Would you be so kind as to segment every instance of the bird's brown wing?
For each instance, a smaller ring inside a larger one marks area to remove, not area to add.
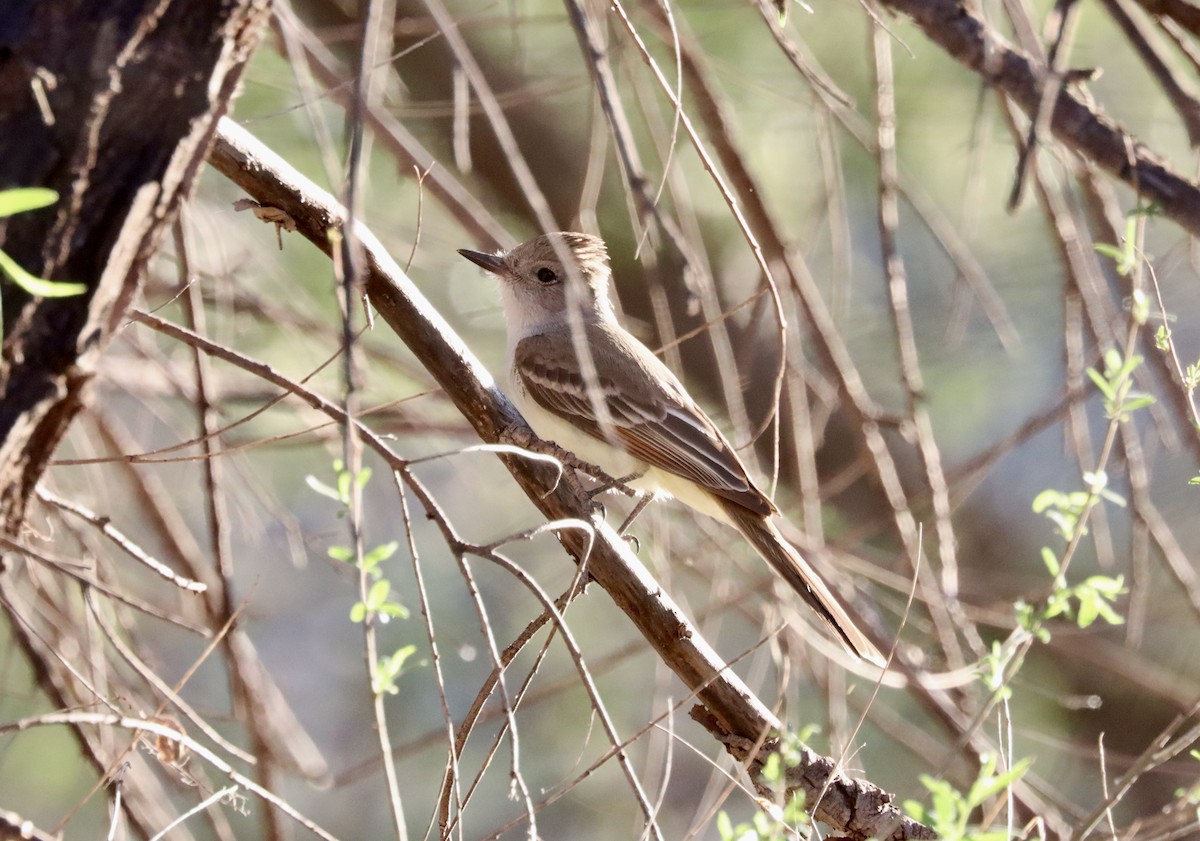
[[[569,334],[527,337],[517,344],[513,360],[515,372],[530,397],[543,408],[567,420],[593,436],[617,444],[645,463],[690,480],[719,496],[766,517],[776,512],[772,503],[751,481],[745,468],[720,431],[687,394],[672,373],[641,344],[614,346],[612,336],[604,326],[589,325],[589,345],[598,374],[592,397],[606,407],[612,427],[608,436],[603,434],[594,401],[590,398],[577,360],[547,351],[569,345]],[[622,372],[619,385],[604,373],[619,365]]]

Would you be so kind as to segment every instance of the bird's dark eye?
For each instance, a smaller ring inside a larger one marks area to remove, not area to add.
[[[542,267],[537,270],[536,276],[540,283],[547,285],[554,283],[558,280],[556,273],[548,267]]]

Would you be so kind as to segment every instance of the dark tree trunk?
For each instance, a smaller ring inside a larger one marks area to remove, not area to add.
[[[0,368],[0,533],[16,534],[22,524],[27,500],[53,450],[84,401],[98,356],[138,288],[146,266],[189,192],[204,161],[218,117],[225,113],[251,50],[257,42],[270,0],[9,0],[0,21],[0,188],[39,186],[55,189],[62,197],[56,206],[0,220],[0,247],[26,269],[42,277],[85,283],[89,291],[80,297],[32,300],[7,279],[2,283],[4,340]]]
[[[27,503],[58,442],[86,400],[99,356],[138,290],[146,268],[193,186],[206,157],[219,118],[225,114],[268,14],[270,0],[5,0],[0,17],[0,189],[40,186],[57,190],[61,200],[54,206],[0,220],[0,247],[26,270],[45,278],[84,283],[88,291],[77,298],[32,299],[6,277],[0,283],[3,300],[3,348],[0,357],[0,536],[21,539]],[[62,652],[88,651],[88,634],[70,607],[80,595],[67,584],[52,592],[23,586],[29,570],[0,556],[0,593],[14,641],[23,649],[51,703],[65,709],[98,704],[95,691],[67,666]],[[150,774],[129,774],[122,784],[124,811],[137,833],[145,835],[174,817],[169,795]],[[74,728],[84,751],[101,774],[117,773],[129,740],[91,728]],[[171,837],[191,837],[181,827]]]

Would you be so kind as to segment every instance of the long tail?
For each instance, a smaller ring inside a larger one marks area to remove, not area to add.
[[[883,667],[886,660],[868,637],[859,629],[827,587],[793,546],[785,540],[770,519],[733,502],[721,500],[720,504],[732,523],[757,551],[817,613],[830,626],[852,654]]]

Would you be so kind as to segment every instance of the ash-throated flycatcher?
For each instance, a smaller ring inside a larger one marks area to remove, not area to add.
[[[619,325],[609,298],[611,272],[604,241],[586,234],[561,232],[534,238],[506,252],[491,254],[459,249],[460,254],[498,277],[507,327],[512,399],[536,433],[618,478],[637,474],[630,487],[647,492],[670,495],[699,511],[734,526],[834,631],[855,655],[882,665],[882,656],[800,554],[782,536],[770,518],[779,513],[769,498],[754,484],[732,447],[671,371],[637,339]]]

